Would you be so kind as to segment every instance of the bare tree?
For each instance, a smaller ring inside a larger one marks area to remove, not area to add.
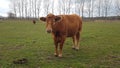
[[[70,14],[71,10],[71,8],[72,0],[69,0],[68,3],[68,14]]]
[[[107,17],[110,10],[111,2],[113,1],[109,0],[104,0],[104,11],[105,17]]]
[[[78,8],[77,13],[81,16],[82,11],[82,7],[83,3],[82,0],[77,0],[78,5],[77,3],[77,10]]]
[[[9,5],[12,7],[10,7],[15,15],[17,14],[17,2],[19,1],[15,0],[11,0],[11,4]]]
[[[87,11],[88,14],[89,19],[91,17],[92,5],[92,0],[88,0],[86,3],[87,9],[86,13]]]
[[[28,4],[29,8],[28,13],[30,14],[28,14],[30,18],[32,15],[32,0],[28,0],[29,4],[29,6]]]
[[[18,9],[19,17],[22,17],[21,8],[21,2],[22,1],[18,0],[18,7],[17,5]]]
[[[115,8],[115,12],[117,16],[120,16],[120,1],[118,0],[116,0],[115,5],[114,3]]]
[[[65,14],[70,14],[70,10],[72,2],[70,1],[72,0],[66,0],[66,3],[64,3],[65,5]]]
[[[42,0],[38,0],[37,3],[37,14],[39,19],[40,13],[41,9],[40,11],[41,7]]]
[[[72,9],[73,9],[71,5],[73,5],[72,2],[72,0],[59,0],[58,3],[59,1],[58,6],[59,6],[58,10],[59,14],[70,14]]]
[[[114,0],[57,0],[59,1],[51,0],[9,0],[11,1],[11,5],[10,6],[12,7],[9,7],[13,10],[10,12],[12,12],[16,15],[22,18],[23,17],[38,17],[43,14],[44,15],[46,15],[51,12],[51,13],[58,14],[66,14],[75,13],[81,15],[82,17],[86,16],[90,17],[97,16],[104,16],[106,17],[112,14],[110,13],[113,12],[115,14],[120,16],[120,1],[118,0],[113,1],[115,2],[111,2]],[[114,8],[112,4],[112,3],[114,3]]]
[[[101,0],[99,0],[98,5],[98,12],[100,18],[101,12]]]
[[[8,15],[9,18],[15,18],[16,16],[17,15],[11,12],[9,12]]]
[[[24,1],[26,0],[21,0],[21,9],[22,17],[24,17]]]
[[[34,0],[34,11],[35,19],[37,16],[37,4],[38,0]]]
[[[25,0],[25,7],[24,5],[25,9],[25,16],[27,19],[28,13],[28,2],[29,1]]]
[[[83,19],[84,13],[84,12],[85,0],[82,0],[81,2],[81,6],[82,16]]]
[[[58,0],[58,7],[60,8],[57,8],[58,12],[58,14],[62,14],[62,8],[61,4],[62,4],[61,0]]]
[[[66,6],[66,0],[61,0],[61,7],[63,14],[67,14],[64,12],[66,12],[66,8],[65,10]]]
[[[77,8],[78,0],[74,0],[74,6],[75,4],[74,11],[76,14],[77,12]]]
[[[91,4],[92,11],[91,12],[92,16],[91,17],[95,16],[94,15],[94,6],[95,0],[91,0],[91,2],[92,6]]]
[[[51,6],[52,10],[52,13],[54,13],[54,0],[52,0]]]
[[[96,5],[97,13],[100,18],[101,14],[101,10],[102,6],[101,8],[102,4],[102,0],[98,0]]]
[[[31,7],[32,5],[31,11],[32,9],[32,13],[31,13],[33,18],[34,16],[35,18],[34,6],[34,0],[32,0]]]
[[[49,5],[50,0],[47,0],[47,2],[44,0],[43,1],[43,3],[44,13],[46,16],[49,12],[49,8],[50,4]]]

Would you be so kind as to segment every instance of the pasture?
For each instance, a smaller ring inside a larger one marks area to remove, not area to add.
[[[64,45],[63,50],[63,58],[59,58],[54,56],[54,49],[53,40],[50,34],[47,34],[45,31],[45,23],[40,23],[42,22],[37,21],[37,24],[33,24],[32,21],[25,20],[19,21],[21,20],[2,20],[4,21],[0,21],[0,68],[120,68],[120,21],[108,21],[105,23],[99,21],[95,22],[83,22],[83,27],[81,35],[80,50],[78,51],[72,50],[72,40],[71,38],[67,38]],[[22,59],[20,58],[25,58],[29,61],[27,63],[23,64],[14,64],[13,61],[17,59]]]

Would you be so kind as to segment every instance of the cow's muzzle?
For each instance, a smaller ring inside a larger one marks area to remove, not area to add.
[[[51,33],[53,31],[51,30],[47,30],[46,29],[47,33]]]

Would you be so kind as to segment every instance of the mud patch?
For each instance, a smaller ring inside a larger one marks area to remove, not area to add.
[[[24,58],[20,58],[22,59],[17,59],[12,62],[15,64],[24,64],[28,63],[28,59]]]

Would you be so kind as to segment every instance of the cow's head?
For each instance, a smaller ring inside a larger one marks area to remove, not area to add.
[[[45,17],[40,17],[40,20],[46,22],[46,31],[49,33],[51,33],[53,29],[53,27],[54,27],[56,23],[60,22],[62,18],[60,16],[56,16],[52,14],[49,14]]]

